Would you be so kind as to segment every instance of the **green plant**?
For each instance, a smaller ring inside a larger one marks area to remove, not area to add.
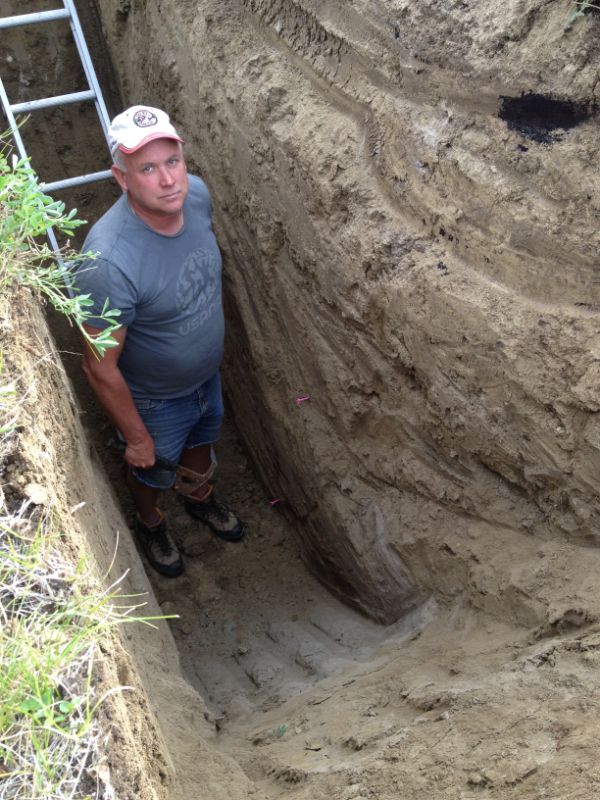
[[[105,650],[111,630],[118,625],[135,622],[151,625],[158,617],[137,615],[142,603],[120,592],[119,581],[103,590],[84,564],[67,559],[60,545],[62,526],[58,514],[42,514],[30,504],[7,500],[1,486],[0,491],[0,800],[115,800],[104,750],[107,731],[102,731],[98,711],[111,695],[130,687],[101,687],[97,665],[102,657],[101,642]],[[0,465],[15,452],[24,407],[28,404],[28,391],[18,376],[6,374],[2,349],[0,354]],[[8,348],[9,336],[1,343]]]
[[[105,756],[106,731],[102,732],[98,711],[111,695],[132,687],[103,688],[99,682],[100,642],[106,643],[112,627],[129,622],[151,623],[160,617],[138,617],[135,601],[120,592],[118,582],[103,591],[82,562],[75,564],[65,557],[60,546],[61,522],[57,515],[41,514],[31,504],[7,500],[0,485],[0,800],[108,800],[115,797]],[[81,223],[73,212],[65,213],[64,205],[43,194],[28,162],[9,156],[5,136],[0,136],[0,296],[5,300],[9,287],[28,287],[44,297],[78,326],[100,357],[115,343],[110,334],[117,328],[116,313],[105,306],[100,316],[93,316],[89,296],[70,296],[68,273],[44,239],[49,227],[69,237]],[[16,450],[21,413],[28,400],[28,386],[14,375],[5,375],[4,352],[0,352],[0,466]],[[109,325],[98,338],[90,339],[81,326],[101,319]],[[65,247],[61,255],[70,262],[79,258]],[[7,349],[11,340],[7,337],[1,343]]]
[[[30,800],[92,797],[87,775],[99,771],[102,758],[97,711],[109,695],[131,687],[119,687],[102,691],[96,685],[95,664],[99,657],[99,642],[113,626],[128,622],[151,623],[157,617],[140,617],[133,614],[138,607],[114,585],[105,591],[96,589],[82,562],[73,565],[62,556],[58,545],[58,521],[50,516],[39,517],[25,504],[11,514],[4,503],[0,503],[0,797]],[[100,796],[112,797],[109,786],[105,786]],[[104,768],[105,782],[110,779]]]
[[[588,0],[573,0],[573,3],[577,8],[572,12],[567,20],[566,25],[568,28],[577,19],[584,16],[588,10],[592,10],[594,9],[600,11],[600,5],[597,4]]]
[[[108,348],[118,344],[112,335],[119,326],[117,318],[121,311],[109,309],[108,299],[99,315],[91,312],[93,303],[89,295],[70,293],[69,273],[63,263],[67,260],[74,265],[78,260],[94,258],[90,253],[78,255],[65,248],[58,258],[46,241],[46,232],[52,229],[68,237],[84,222],[76,218],[76,209],[66,213],[64,203],[52,199],[41,190],[35,173],[27,161],[11,155],[6,134],[0,136],[0,288],[14,285],[28,287],[47,299],[55,309],[64,315],[81,330],[82,334],[101,358]],[[97,337],[90,337],[83,325],[88,323],[94,327],[100,321],[107,325]]]

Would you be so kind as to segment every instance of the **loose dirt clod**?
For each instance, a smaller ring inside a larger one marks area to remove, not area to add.
[[[543,144],[550,144],[561,139],[562,135],[556,131],[568,131],[593,117],[597,110],[596,104],[592,101],[586,103],[560,99],[531,92],[522,93],[519,97],[501,96],[501,104],[498,116],[507,123],[509,129],[517,131],[532,141]]]

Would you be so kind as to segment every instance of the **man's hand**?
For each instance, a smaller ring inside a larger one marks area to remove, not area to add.
[[[155,449],[153,440],[149,435],[139,442],[128,442],[124,454],[124,460],[133,467],[144,468],[148,468],[153,466],[155,462]]]
[[[108,350],[100,360],[87,342],[84,348],[84,359],[83,368],[91,387],[115,424],[126,443],[124,458],[127,463],[134,467],[149,468],[155,463],[155,451],[154,442],[141,419],[133,401],[130,391],[118,367],[118,361],[125,343],[127,329],[123,327],[113,334],[117,342],[117,346]],[[98,329],[85,325],[86,330],[92,338],[99,333]]]

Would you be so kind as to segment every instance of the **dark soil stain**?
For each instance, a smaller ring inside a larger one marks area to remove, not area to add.
[[[584,122],[595,114],[597,109],[594,103],[578,102],[558,99],[530,92],[517,97],[500,96],[501,106],[498,114],[499,118],[505,121],[509,129],[517,131],[529,139],[537,143],[550,144],[560,139],[561,135],[554,133],[557,129],[568,130]]]

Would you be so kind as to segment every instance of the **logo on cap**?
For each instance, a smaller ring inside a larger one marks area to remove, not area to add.
[[[135,125],[142,128],[149,127],[156,125],[158,121],[156,115],[147,109],[141,109],[136,112],[133,117],[133,121]]]

